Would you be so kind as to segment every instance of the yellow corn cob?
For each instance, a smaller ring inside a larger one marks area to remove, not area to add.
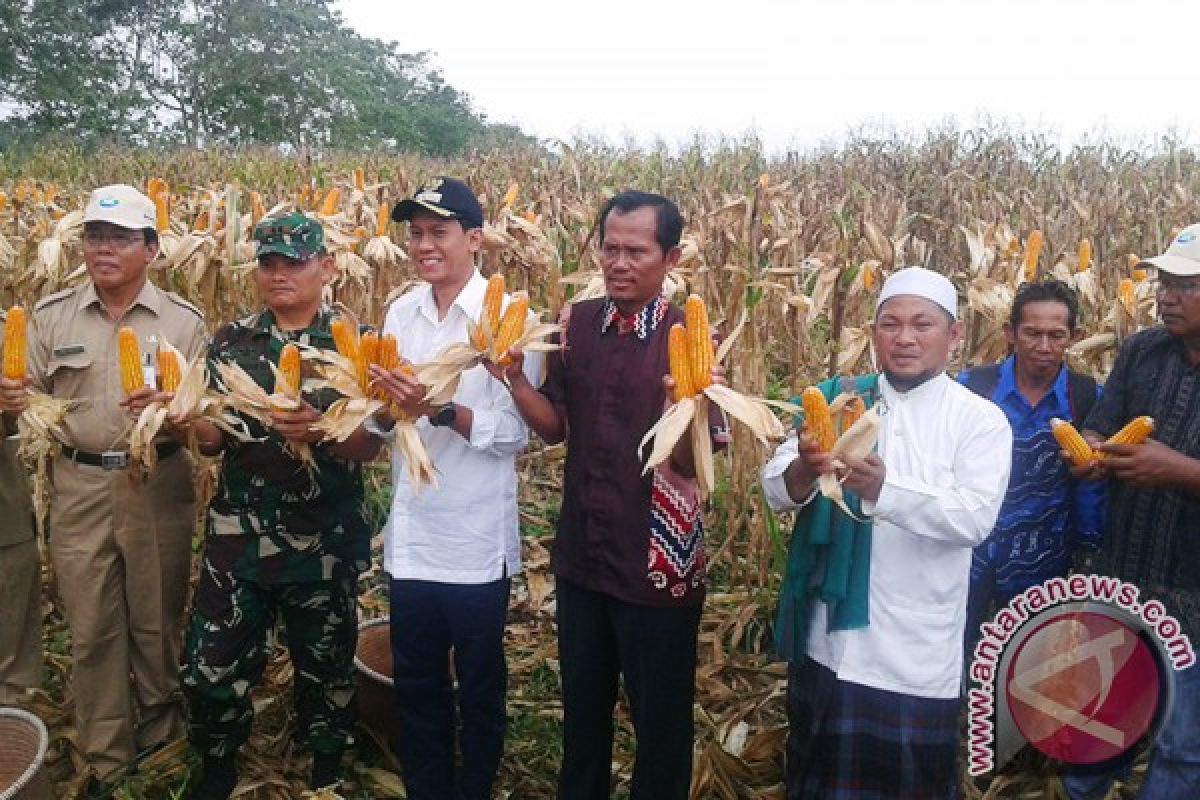
[[[803,392],[801,398],[807,430],[821,452],[830,452],[836,440],[831,413],[827,402],[821,390],[816,387],[808,387]]]
[[[1051,433],[1062,450],[1066,452],[1072,464],[1076,467],[1083,467],[1097,459],[1097,454],[1071,423],[1053,417],[1050,421]]]
[[[1078,262],[1077,271],[1081,273],[1087,271],[1090,267],[1092,251],[1091,242],[1085,238],[1079,243],[1078,258]]]
[[[1132,279],[1134,283],[1139,283],[1143,281],[1147,278],[1147,271],[1143,269],[1135,269],[1132,273]]]
[[[365,390],[369,387],[370,376],[368,370],[369,365],[378,363],[379,351],[379,335],[374,332],[367,332],[361,336],[359,344],[360,353],[359,358],[361,369],[359,376],[361,388]]]
[[[676,402],[696,394],[695,388],[692,383],[688,344],[688,334],[683,325],[676,323],[670,328],[668,344],[669,370],[675,384],[674,389],[674,398]]]
[[[711,384],[711,376],[714,360],[714,353],[707,312],[703,299],[694,294],[689,296],[685,304],[685,318],[689,348],[689,363],[692,377],[691,384],[697,393]]]
[[[8,312],[4,328],[3,357],[3,376],[8,379],[21,380],[25,378],[27,369],[27,332],[25,311],[21,306],[15,305]]]
[[[181,378],[181,366],[175,353],[160,346],[157,351],[156,355],[157,373],[160,390],[164,392],[175,392],[178,388]]]
[[[497,358],[496,364],[502,367],[507,366],[510,361],[508,351],[523,333],[528,312],[528,299],[522,296],[518,296],[512,300],[501,318],[497,331],[493,349],[493,353]]]
[[[155,196],[153,201],[156,209],[156,231],[161,234],[169,230],[169,221],[168,198],[166,194],[159,194]]]
[[[385,334],[379,338],[376,354],[375,363],[382,369],[386,371],[391,371],[395,369],[399,366],[400,362],[398,351],[398,344],[395,336],[391,334]]]
[[[856,421],[864,415],[865,411],[865,404],[861,397],[855,396],[844,406],[839,416],[840,427],[840,431],[844,432],[850,428]]]
[[[1135,445],[1142,444],[1154,430],[1155,424],[1153,419],[1148,416],[1139,416],[1132,420],[1107,440],[1106,444],[1125,445]]]
[[[505,289],[505,279],[502,273],[497,272],[489,278],[483,302],[483,316],[487,321],[487,333],[494,338],[497,336],[501,317],[501,311]]]
[[[280,353],[275,392],[295,399],[300,394],[301,370],[301,360],[298,348],[294,343],[289,342],[285,344]]]
[[[1120,281],[1118,289],[1118,297],[1125,306],[1128,311],[1132,314],[1134,310],[1135,295],[1134,294],[1134,281],[1129,278],[1125,278]]]
[[[147,183],[147,191],[146,193],[149,198],[154,199],[159,196],[167,193],[168,186],[164,179],[157,177],[151,177]]]
[[[355,189],[360,192],[365,190],[365,174],[363,168],[359,167],[354,169],[354,181]]]
[[[516,182],[512,182],[505,193],[502,203],[502,210],[507,210],[511,208],[516,201],[519,188],[519,184]]]
[[[870,265],[863,265],[863,288],[867,291],[872,291],[876,284],[876,276],[875,271]]]
[[[133,329],[128,327],[121,327],[118,332],[118,352],[122,385],[125,394],[129,395],[145,387],[145,376],[142,365],[140,349],[137,336]]]
[[[375,236],[382,237],[387,235],[390,219],[390,213],[386,203],[381,203],[377,213]]]
[[[8,198],[6,194],[2,191],[0,191],[0,212],[7,206]]]
[[[208,231],[210,222],[208,210],[205,210],[200,212],[195,221],[193,226],[193,230],[198,231]]]
[[[331,335],[338,353],[344,357],[353,361],[357,358],[359,348],[357,334],[343,318],[339,317],[331,321]]]
[[[1030,282],[1036,278],[1037,266],[1044,239],[1042,232],[1036,228],[1030,233],[1026,243],[1026,247],[1024,259],[1024,275],[1025,281]]]
[[[340,189],[334,187],[326,194],[320,208],[320,214],[324,216],[331,216],[335,214],[340,200],[341,194]]]

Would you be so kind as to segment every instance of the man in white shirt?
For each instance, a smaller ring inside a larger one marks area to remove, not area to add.
[[[403,370],[386,372],[372,366],[373,378],[405,412],[418,418],[417,427],[438,476],[437,487],[413,488],[401,456],[393,450],[393,501],[385,533],[385,568],[391,579],[391,635],[399,719],[399,755],[409,800],[487,800],[501,759],[505,726],[506,668],[503,641],[511,575],[520,569],[515,457],[527,444],[527,431],[507,389],[480,366],[466,371],[452,403],[436,407],[424,400],[424,388]],[[408,292],[389,307],[383,331],[396,336],[403,360],[416,363],[430,360],[450,344],[467,341],[467,322],[479,317],[487,283],[473,263],[482,241],[483,212],[473,192],[459,180],[437,177],[393,209],[393,219],[409,222],[408,252],[425,284]],[[456,706],[447,666],[452,650],[458,685],[458,712],[462,717],[461,770],[455,768]],[[367,427],[385,438],[392,434],[393,420],[385,410]],[[536,379],[541,364],[534,362],[527,373]]]
[[[876,408],[881,420],[877,452],[837,467],[803,431],[793,432],[761,472],[766,499],[775,510],[800,509],[781,598],[779,636],[782,654],[789,659],[787,798],[954,798],[962,647],[972,549],[990,533],[1005,493],[1010,465],[1011,431],[1001,410],[944,375],[950,352],[961,333],[955,288],[943,275],[914,266],[891,275],[881,291],[872,336],[883,375],[827,381],[821,388],[829,396],[851,387]],[[817,476],[837,471],[850,505],[864,518],[855,521],[815,492]]]

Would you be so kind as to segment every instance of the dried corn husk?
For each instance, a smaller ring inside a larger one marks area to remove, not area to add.
[[[385,403],[367,393],[358,380],[355,366],[349,359],[334,351],[309,348],[301,353],[316,362],[316,369],[320,378],[312,384],[313,388],[331,388],[344,396],[332,404],[312,428],[321,431],[326,440],[345,441],[371,416],[384,407]],[[413,420],[397,416],[395,424],[396,436],[392,446],[403,456],[409,473],[410,483],[416,491],[426,485],[437,486],[436,472]]]
[[[880,421],[877,413],[873,407],[867,411],[837,439],[830,454],[834,460],[835,469],[844,469],[846,459],[862,459],[872,452],[878,439]],[[818,487],[820,492],[834,502],[848,515],[854,516],[846,506],[841,484],[834,472],[819,476]]]
[[[152,472],[156,465],[157,454],[154,442],[168,418],[187,419],[206,417],[225,430],[230,430],[229,421],[225,419],[220,398],[208,392],[209,378],[206,355],[202,352],[182,369],[179,384],[171,400],[167,405],[157,402],[149,404],[139,416],[130,433],[131,468],[136,468],[143,475]],[[185,364],[184,355],[163,338],[160,338],[159,347],[173,353],[180,364]],[[188,446],[194,451],[198,450],[193,440]]]
[[[219,378],[225,389],[224,400],[225,408],[244,415],[267,427],[272,426],[270,413],[273,409],[284,410],[293,410],[300,407],[299,401],[284,394],[269,394],[260,386],[237,364],[228,362],[216,362],[216,367]],[[286,445],[289,451],[310,470],[315,470],[316,464],[309,443],[287,441]],[[244,438],[249,435],[236,427],[239,433],[234,434]],[[226,428],[222,428],[229,432],[234,432]]]

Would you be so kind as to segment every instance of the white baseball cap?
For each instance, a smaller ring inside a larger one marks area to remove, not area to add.
[[[937,272],[918,266],[912,266],[895,272],[885,281],[876,304],[876,311],[890,298],[901,295],[912,295],[928,299],[949,313],[953,319],[958,320],[957,305],[957,291],[949,279]]]
[[[93,222],[106,222],[128,229],[138,230],[156,227],[156,211],[153,202],[145,195],[133,187],[125,184],[118,184],[98,188],[91,193],[84,212],[84,223]]]
[[[1163,254],[1143,260],[1140,264],[1148,264],[1172,275],[1185,276],[1200,275],[1200,222],[1184,228],[1176,237]]]

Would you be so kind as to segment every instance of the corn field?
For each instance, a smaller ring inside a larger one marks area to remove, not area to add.
[[[124,181],[145,190],[159,203],[161,251],[151,279],[204,308],[211,328],[258,307],[250,274],[254,266],[253,223],[283,205],[299,206],[322,220],[339,270],[329,298],[366,323],[380,325],[388,302],[416,280],[404,248],[404,226],[390,223],[386,212],[430,175],[463,177],[478,192],[487,217],[481,272],[504,272],[509,288],[528,290],[533,308],[555,314],[566,302],[599,290],[593,217],[607,196],[624,187],[661,192],[677,201],[686,219],[682,259],[669,280],[679,302],[691,291],[704,297],[712,320],[727,334],[744,314],[748,320],[726,364],[730,386],[750,396],[786,399],[831,372],[854,373],[873,368],[867,328],[881,282],[891,271],[907,265],[926,265],[948,274],[965,301],[965,336],[951,369],[1002,359],[1006,348],[1001,329],[1020,281],[1058,276],[1079,290],[1084,337],[1068,354],[1074,366],[1104,377],[1123,337],[1156,321],[1153,288],[1134,267],[1138,256],[1161,253],[1176,230],[1200,218],[1200,183],[1195,152],[1169,141],[1135,150],[1105,143],[1061,151],[1037,135],[975,130],[930,133],[920,140],[852,138],[837,148],[769,158],[754,141],[698,145],[680,152],[619,150],[595,141],[483,153],[452,162],[378,153],[309,155],[263,152],[155,152],[112,149],[88,155],[64,149],[0,157],[0,305],[25,304],[82,279],[82,207],[92,187]],[[708,517],[711,588],[701,629],[694,798],[782,798],[784,668],[770,658],[770,627],[790,522],[768,514],[757,486],[758,469],[769,453],[735,429],[735,443],[719,462]],[[547,570],[563,449],[534,445],[520,461],[525,572],[515,585],[508,637],[510,732],[498,793],[513,798],[552,798],[560,750],[552,583]],[[243,766],[244,797],[297,797],[307,773],[288,745],[288,663],[279,656],[255,702],[260,718]],[[68,692],[69,643],[51,592],[47,620],[49,681],[36,709],[52,727],[51,763],[63,797],[78,786]],[[962,779],[967,797],[1055,797],[1054,769],[1031,761],[987,780]],[[181,745],[157,757],[120,787],[119,797],[175,797],[194,767]],[[353,773],[352,797],[402,797],[392,761],[368,741]],[[628,786],[633,736],[625,713],[618,715],[618,797]],[[386,614],[385,584],[377,567],[364,579],[363,617]],[[373,502],[386,509],[387,467],[372,468]]]

